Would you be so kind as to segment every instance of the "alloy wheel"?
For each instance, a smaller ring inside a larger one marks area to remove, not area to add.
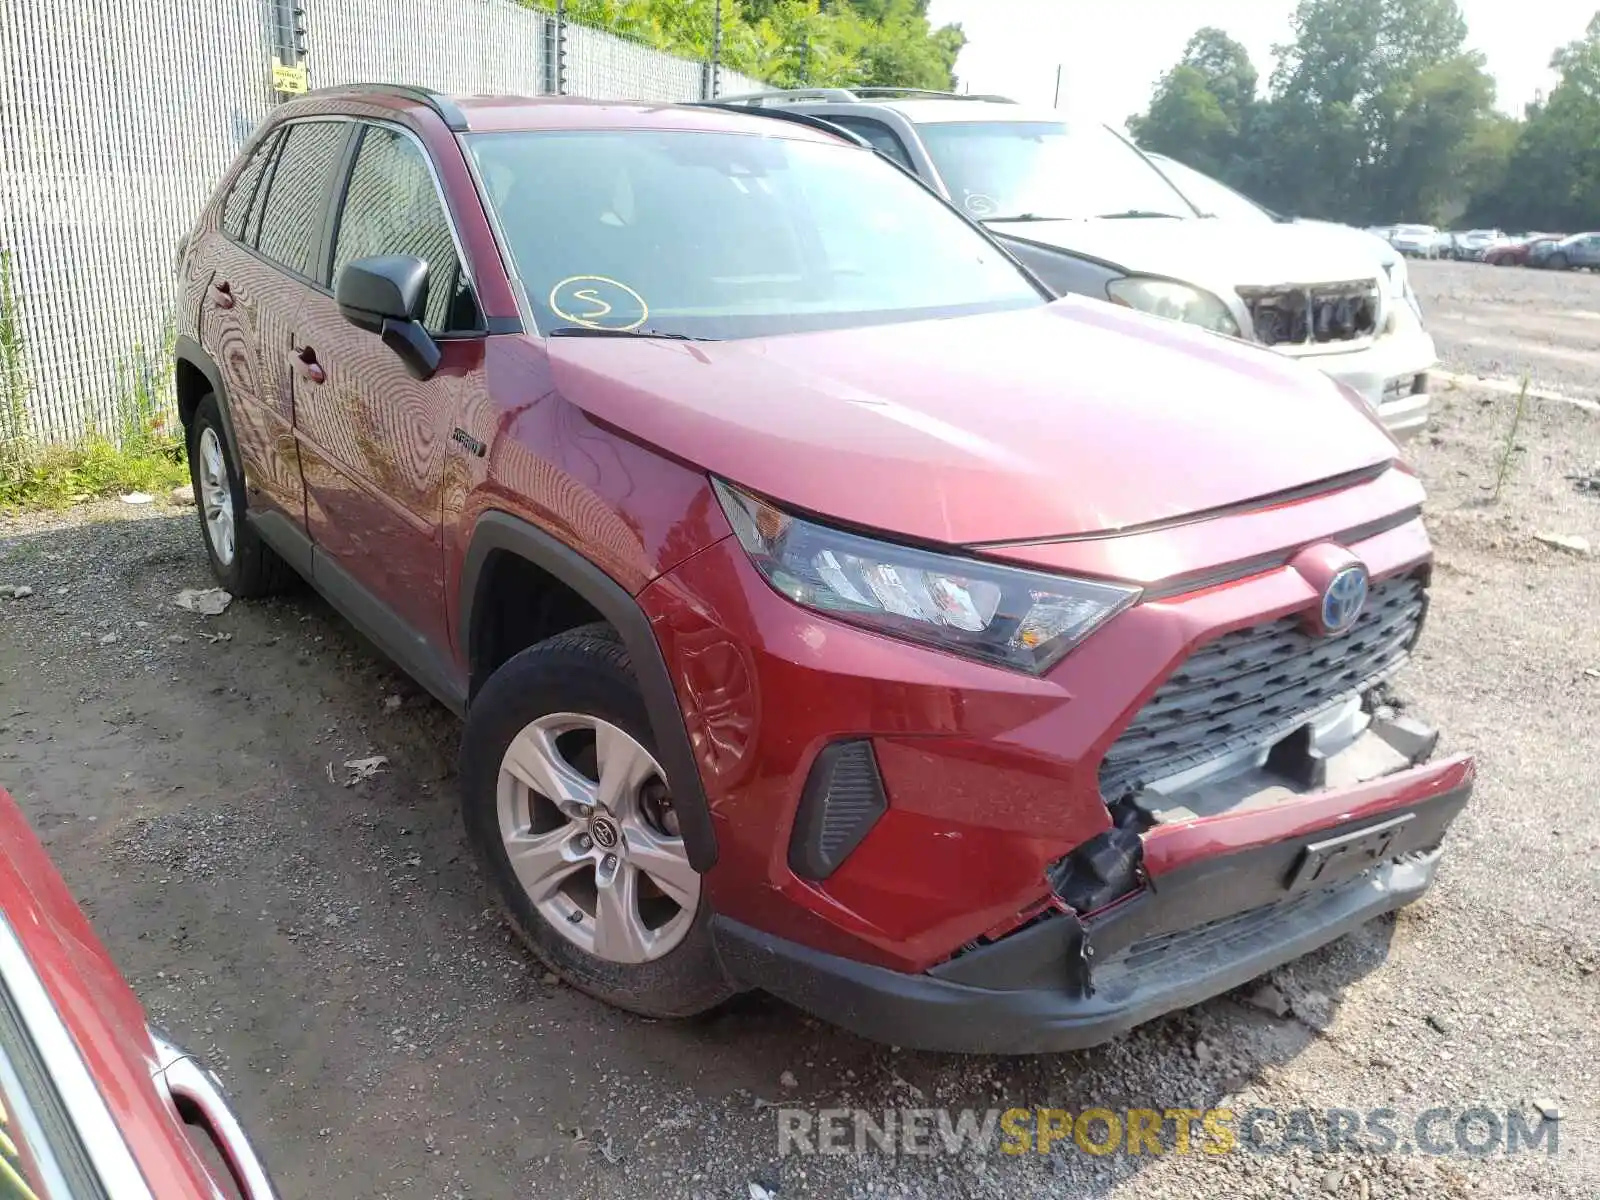
[[[224,567],[231,565],[235,555],[234,505],[224,452],[216,430],[209,425],[201,430],[198,445],[200,497],[207,537],[218,563]]]
[[[643,745],[616,725],[589,714],[557,713],[538,718],[516,735],[502,759],[496,790],[499,830],[509,862],[530,903],[551,926],[580,949],[609,963],[636,964],[659,959],[678,945],[691,928],[700,900],[701,877],[688,860],[661,767]]]

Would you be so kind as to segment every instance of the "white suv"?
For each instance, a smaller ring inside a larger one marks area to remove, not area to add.
[[[1361,394],[1397,438],[1414,434],[1427,422],[1429,374],[1438,361],[1399,258],[1361,231],[1319,223],[1278,220],[1235,192],[1232,196],[1255,213],[1251,220],[1208,210],[1189,193],[1199,181],[1228,190],[1194,171],[1177,181],[1120,134],[1102,124],[1069,122],[1053,110],[1032,110],[1002,99],[891,88],[779,90],[724,98],[719,104],[820,119],[868,142],[982,224],[1057,293],[1082,293],[1264,345],[1314,366]]]

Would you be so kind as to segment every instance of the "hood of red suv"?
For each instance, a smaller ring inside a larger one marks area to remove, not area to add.
[[[1266,351],[1094,301],[1067,298],[1046,306],[997,314],[758,339],[695,343],[642,338],[551,338],[548,343],[557,388],[592,418],[782,503],[848,524],[950,545],[1111,531],[1263,498],[1390,460],[1396,448],[1386,433],[1321,374]]]

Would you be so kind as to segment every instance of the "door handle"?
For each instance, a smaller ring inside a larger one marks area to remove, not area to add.
[[[317,362],[314,350],[308,346],[301,348],[290,355],[290,363],[298,374],[311,383],[320,384],[326,380],[326,373],[322,366]]]
[[[235,298],[232,293],[230,284],[225,280],[212,284],[213,297],[217,307],[225,309],[232,308],[235,303]]]

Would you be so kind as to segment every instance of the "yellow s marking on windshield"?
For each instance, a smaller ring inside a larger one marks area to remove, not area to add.
[[[645,323],[649,314],[648,304],[636,290],[617,280],[597,275],[577,275],[560,280],[551,289],[548,300],[549,308],[564,320],[581,327],[625,331],[636,329]]]

